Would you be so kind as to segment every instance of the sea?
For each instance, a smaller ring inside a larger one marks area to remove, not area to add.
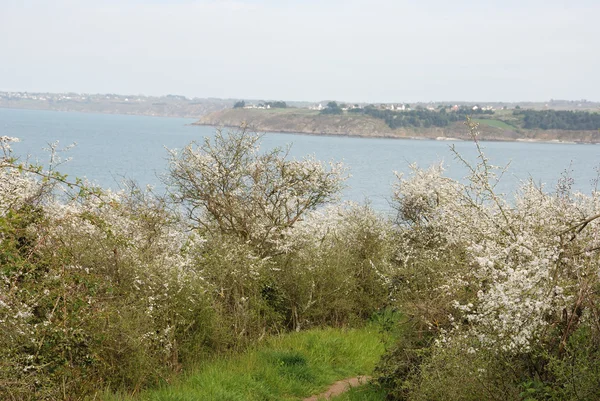
[[[49,159],[48,145],[58,142],[59,156],[68,161],[58,167],[60,171],[72,177],[84,177],[105,188],[120,189],[124,180],[133,180],[143,186],[150,185],[160,192],[165,190],[162,178],[167,172],[168,149],[182,148],[193,141],[201,142],[214,136],[216,127],[191,125],[195,119],[13,109],[0,109],[0,134],[19,138],[20,142],[12,146],[14,153],[22,159],[47,164]],[[425,169],[433,164],[443,163],[450,178],[462,180],[469,170],[453,153],[451,146],[469,163],[478,163],[475,143],[468,141],[449,141],[371,138],[275,133],[266,133],[262,138],[261,149],[291,146],[289,157],[299,159],[313,155],[321,161],[341,161],[350,169],[346,188],[341,195],[342,200],[370,203],[377,211],[391,212],[392,185],[398,181],[394,172],[410,175],[411,163]],[[530,180],[550,191],[555,188],[560,177],[567,175],[572,181],[574,190],[590,194],[594,188],[600,167],[600,146],[588,144],[503,142],[481,142],[484,154],[492,165],[509,167],[497,187],[498,192],[513,198],[522,182]]]

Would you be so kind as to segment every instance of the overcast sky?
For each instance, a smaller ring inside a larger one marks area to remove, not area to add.
[[[0,90],[15,91],[111,93],[156,95],[175,94],[197,97],[271,99],[316,101],[327,99],[356,102],[399,102],[447,100],[484,101],[512,101],[562,99],[600,100],[600,0],[505,0],[501,1],[439,0],[149,0],[0,0]]]

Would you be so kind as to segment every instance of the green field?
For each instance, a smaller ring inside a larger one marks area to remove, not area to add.
[[[165,401],[170,400],[222,400],[241,401],[264,400],[296,400],[323,392],[333,383],[344,378],[371,374],[376,363],[384,351],[383,337],[378,326],[372,325],[362,329],[317,329],[304,332],[288,334],[272,338],[240,355],[234,355],[224,358],[215,359],[181,377],[171,384],[158,389],[145,391],[134,397],[123,395],[106,395],[102,398],[110,401],[139,400]],[[347,398],[348,399],[378,399],[376,398],[362,398]]]
[[[501,129],[505,130],[509,130],[513,131],[517,128],[515,127],[504,122],[504,121],[492,119],[473,119],[473,121],[478,123],[480,124],[484,124],[492,127]]]
[[[280,115],[290,114],[305,115],[318,115],[320,111],[303,108],[297,108],[289,107],[287,108],[282,108],[260,109],[243,109],[244,111],[252,113],[260,113]]]

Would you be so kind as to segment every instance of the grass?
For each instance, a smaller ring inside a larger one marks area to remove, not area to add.
[[[505,130],[515,130],[516,127],[513,126],[503,121],[494,119],[473,119],[473,121],[478,123],[480,124],[484,124],[495,128],[499,128]]]
[[[241,354],[209,361],[203,366],[184,375],[175,382],[157,389],[145,391],[135,397],[108,394],[101,398],[110,401],[140,400],[161,401],[224,400],[230,401],[275,400],[296,400],[323,392],[331,384],[338,380],[359,375],[370,374],[384,349],[379,325],[373,324],[365,328],[344,330],[336,329],[318,329],[274,337],[256,346]],[[369,400],[370,398],[348,398]]]
[[[309,115],[317,115],[320,113],[316,110],[312,110],[303,108],[296,108],[291,107],[287,108],[282,108],[260,109],[242,109],[246,112],[255,113],[270,114],[281,115],[286,114]]]

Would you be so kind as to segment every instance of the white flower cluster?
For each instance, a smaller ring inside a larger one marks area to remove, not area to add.
[[[384,218],[378,215],[367,206],[362,206],[353,202],[346,202],[339,204],[326,206],[309,213],[293,227],[286,230],[278,243],[279,250],[286,253],[295,249],[310,248],[326,248],[338,244],[340,240],[345,241],[344,245],[349,249],[353,248],[356,242],[369,236],[381,243],[388,241],[392,231],[392,225]]]
[[[38,175],[6,159],[0,171],[0,250],[6,263],[0,271],[0,324],[3,328],[0,341],[4,347],[17,347],[23,343],[32,344],[30,359],[34,359],[49,331],[56,331],[66,338],[77,333],[77,324],[68,327],[64,326],[66,309],[58,309],[58,305],[68,301],[70,306],[79,296],[86,306],[76,316],[83,322],[114,307],[108,301],[135,294],[136,305],[144,304],[153,333],[160,333],[160,339],[141,336],[135,341],[150,341],[147,345],[168,353],[173,348],[171,327],[191,324],[190,319],[202,305],[208,286],[204,284],[204,279],[194,266],[194,258],[190,250],[201,248],[205,240],[190,231],[181,218],[168,210],[156,199],[136,188],[115,192],[88,191],[80,197],[63,196],[47,178],[47,172],[42,172]],[[111,297],[103,292],[95,294],[94,285],[116,293]],[[34,373],[36,369],[35,360],[31,360],[23,367]],[[123,294],[119,287],[128,289]]]
[[[267,254],[278,240],[283,231],[291,227],[308,212],[337,198],[344,179],[345,169],[341,163],[331,163],[327,166],[313,157],[298,160],[288,159],[286,151],[279,149],[261,153],[258,146],[260,136],[243,131],[225,134],[218,132],[213,142],[207,139],[201,146],[191,144],[180,151],[171,151],[169,182],[176,199],[186,207],[192,220],[205,229],[236,235]]]
[[[421,236],[430,235],[429,248],[416,250],[402,249],[404,261],[413,258],[427,259],[432,266],[452,252],[464,255],[464,268],[449,267],[433,272],[442,284],[432,287],[441,296],[453,298],[454,317],[449,318],[451,329],[442,334],[440,344],[450,341],[455,337],[476,339],[480,346],[506,352],[525,352],[543,335],[566,318],[576,320],[589,290],[599,283],[600,211],[599,194],[595,191],[590,197],[582,194],[550,194],[530,182],[524,183],[514,202],[509,203],[493,192],[491,167],[475,168],[468,184],[462,184],[444,177],[439,165],[427,170],[414,169],[411,178],[401,178],[395,194],[399,213],[399,219],[405,230],[418,230]],[[430,328],[438,322],[430,322]]]
[[[0,136],[0,150],[1,148],[5,157],[12,152],[11,151],[10,143],[15,143],[20,142],[20,139],[15,137],[4,136]]]

